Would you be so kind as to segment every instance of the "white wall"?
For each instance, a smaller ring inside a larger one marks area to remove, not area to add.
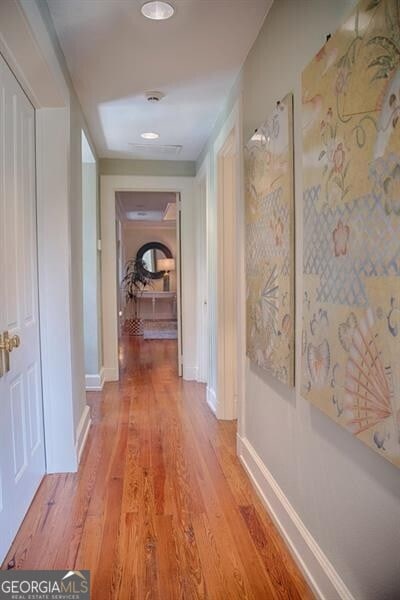
[[[299,384],[292,391],[246,361],[245,381],[246,389],[239,425],[240,436],[238,448],[258,490],[263,496],[299,562],[319,595],[329,600],[337,598],[354,598],[358,600],[387,600],[400,598],[400,472],[346,432],[301,397]],[[290,91],[294,91],[295,131],[296,281],[296,298],[302,299],[302,195],[301,74],[303,68],[324,43],[328,33],[333,32],[351,10],[354,2],[347,0],[280,0],[275,2],[245,63],[236,90],[242,90],[243,106],[243,132],[245,142],[274,107],[277,100]],[[300,324],[296,331],[296,379],[300,381]],[[296,305],[296,322],[301,324],[301,302]],[[202,157],[212,148],[212,138]],[[211,227],[208,235],[216,235]],[[220,126],[212,136],[217,137]]]
[[[70,255],[70,304],[71,316],[70,329],[72,353],[71,359],[72,365],[73,407],[76,442],[77,448],[81,445],[80,440],[89,423],[89,411],[86,403],[83,312],[83,218],[82,195],[82,152],[81,133],[83,129],[97,164],[96,155],[80,104],[74,89],[64,56],[59,43],[46,2],[36,0],[44,25],[51,40],[52,48],[56,56],[56,60],[69,94],[69,132],[68,161],[69,191],[70,243],[69,249]],[[24,0],[25,4],[29,5],[29,0]],[[99,341],[101,349],[101,335]]]

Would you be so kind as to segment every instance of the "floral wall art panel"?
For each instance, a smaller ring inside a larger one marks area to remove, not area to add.
[[[303,260],[304,291],[303,304],[302,371],[302,394],[355,436],[394,464],[400,467],[400,87],[400,0],[365,0],[329,40],[304,71],[302,85],[303,119],[304,233]]]
[[[294,250],[293,211],[293,95],[287,95],[277,106],[265,123],[259,128],[245,147],[245,193],[246,215],[247,343],[247,354],[252,361],[288,385],[294,385],[294,295],[293,256]]]

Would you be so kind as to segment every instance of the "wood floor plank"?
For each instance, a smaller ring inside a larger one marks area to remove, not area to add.
[[[182,581],[182,574],[178,551],[176,547],[173,529],[173,517],[170,515],[157,515],[156,520],[157,556],[159,579],[159,589],[162,600],[175,600],[183,596]]]
[[[102,536],[100,544],[102,549],[108,549],[100,552],[95,576],[92,583],[92,594],[94,598],[114,599],[115,584],[114,573],[115,564],[117,556],[117,546],[119,539],[120,528],[119,528],[121,516],[120,511],[122,495],[122,489],[123,483],[121,479],[113,477],[109,480],[106,494]]]
[[[243,574],[237,567],[239,561],[232,556],[232,552],[230,548],[218,543],[215,535],[215,531],[206,515],[199,515],[194,518],[193,523],[199,550],[200,558],[203,570],[207,575],[206,585],[212,598],[218,600],[231,600],[237,598],[241,598],[245,599],[249,598],[249,591],[246,587]]]
[[[92,424],[78,474],[46,475],[1,568],[35,568],[90,569],[92,584],[92,599],[101,600],[308,600],[313,597],[304,579],[272,521],[250,483],[236,455],[236,423],[218,422],[205,403],[205,385],[181,381],[176,372],[176,340],[145,341],[139,338],[125,338],[121,347],[121,382],[107,384],[102,392],[88,394]]]

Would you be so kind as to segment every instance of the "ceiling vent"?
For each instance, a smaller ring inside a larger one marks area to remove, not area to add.
[[[180,153],[182,149],[182,145],[163,145],[143,144],[129,143],[130,152],[138,156],[145,156],[143,157],[153,156],[151,157],[160,156],[177,157]]]
[[[159,102],[162,98],[166,95],[159,91],[149,91],[145,93],[148,102],[155,103]]]

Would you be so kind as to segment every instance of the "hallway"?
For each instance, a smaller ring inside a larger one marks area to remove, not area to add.
[[[126,337],[120,349],[121,382],[106,385],[103,392],[89,394],[93,422],[78,474],[46,475],[3,566],[30,569],[91,569],[93,599],[178,599],[203,598],[227,600],[232,599],[309,598],[313,597],[281,538],[254,492],[236,456],[235,449],[236,424],[232,422],[218,422],[205,403],[205,386],[180,380],[176,373],[176,342],[172,340],[154,341]]]

